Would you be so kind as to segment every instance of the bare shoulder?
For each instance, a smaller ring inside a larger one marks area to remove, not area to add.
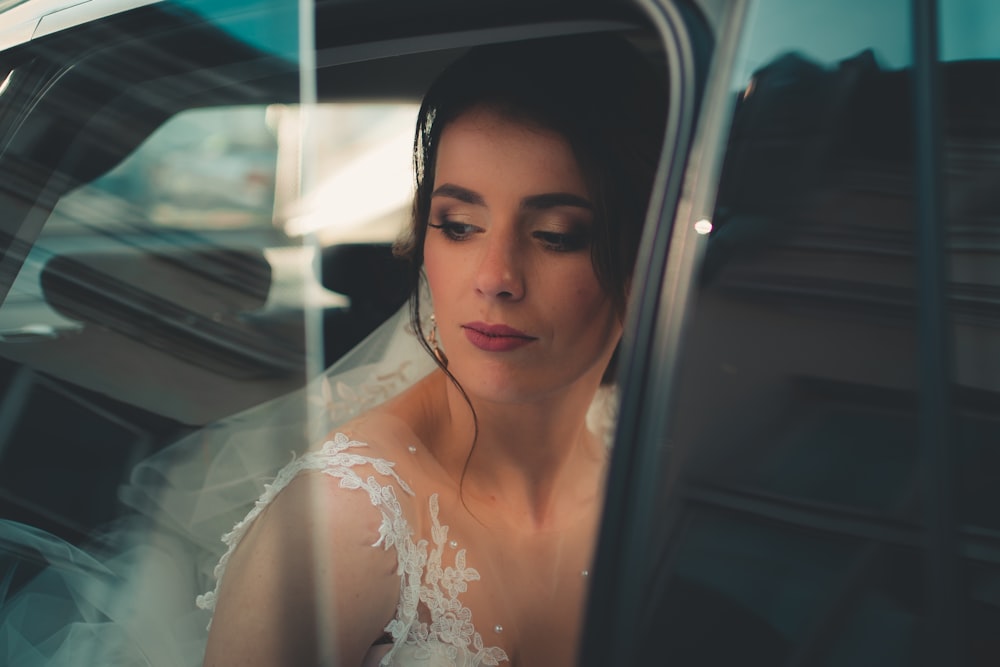
[[[411,423],[390,407],[369,411],[343,426],[337,432],[355,441],[362,443],[376,456],[395,462],[405,463],[412,447],[418,440]]]
[[[434,372],[399,395],[341,427],[343,433],[354,439],[368,443],[377,455],[396,462],[403,468],[409,469],[416,459],[412,455],[420,450],[428,449],[430,435],[438,430],[443,406],[447,406],[443,373]],[[419,466],[413,472],[419,476]]]
[[[341,437],[327,442],[322,451],[307,456],[326,460],[286,471],[294,474],[254,520],[230,556],[220,587],[206,655],[205,665],[248,664],[359,664],[365,652],[382,634],[398,603],[397,554],[381,540],[388,512],[405,512],[401,505],[386,509],[383,493],[373,494],[370,486],[406,486],[403,480],[389,471],[382,446]],[[405,497],[406,492],[396,488],[396,493]]]

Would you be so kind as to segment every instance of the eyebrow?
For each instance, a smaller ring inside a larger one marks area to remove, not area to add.
[[[468,189],[452,184],[444,184],[434,190],[431,196],[433,197],[442,196],[452,198],[469,204],[483,206],[485,205],[485,201],[480,194]]]
[[[535,209],[545,209],[563,206],[571,206],[593,211],[593,205],[584,197],[569,193],[556,192],[528,196],[522,202],[522,208]],[[472,205],[485,206],[485,200],[479,193],[460,186],[448,183],[440,186],[433,191],[432,197],[442,196],[452,198]]]
[[[530,196],[525,198],[522,203],[522,208],[543,209],[565,206],[569,206],[583,208],[587,210],[593,210],[593,206],[590,201],[580,196],[569,193],[547,193]]]

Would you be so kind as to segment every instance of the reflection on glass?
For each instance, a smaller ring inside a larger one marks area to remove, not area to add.
[[[392,241],[398,235],[409,216],[412,199],[412,168],[413,130],[419,104],[338,104],[318,105],[312,115],[315,160],[313,188],[303,194],[300,200],[287,203],[278,210],[279,223],[289,235],[315,233],[323,246],[338,240],[371,241],[375,240]],[[296,112],[286,108],[277,110],[285,122],[295,122],[288,117]]]
[[[945,215],[948,270],[947,298],[953,357],[951,398],[955,425],[955,460],[957,464],[957,517],[961,540],[961,612],[964,616],[962,645],[974,667],[992,665],[1000,661],[1000,641],[994,631],[1000,621],[1000,419],[1000,203],[995,193],[1000,174],[1000,51],[995,38],[1000,20],[1000,5],[981,0],[957,4],[941,3],[941,48],[944,61],[940,76],[947,95],[943,102],[943,148],[947,198]]]
[[[226,343],[246,359],[190,349],[190,344],[159,343],[155,345],[182,360],[243,377],[258,365],[283,374],[302,363],[301,314],[305,308],[347,309],[349,297],[326,290],[308,268],[317,259],[316,249],[300,240],[303,233],[313,233],[325,247],[349,242],[391,243],[408,220],[412,185],[410,171],[415,104],[327,104],[319,106],[315,138],[319,150],[319,186],[302,200],[293,178],[299,145],[296,106],[272,105],[204,108],[185,111],[171,118],[110,172],[66,195],[59,201],[21,269],[0,312],[0,334],[4,343],[29,340],[25,332],[43,330],[65,335],[75,332],[90,336],[95,324],[110,325],[110,308],[132,309],[115,327],[145,345],[155,327],[169,326],[165,340],[182,341],[198,330],[202,345],[240,335]],[[33,348],[0,346],[0,353],[25,361]],[[62,375],[55,359],[40,366]],[[133,317],[146,324],[134,332],[128,323]],[[378,185],[375,191],[356,186],[365,180]]]
[[[856,1],[799,3],[778,0],[755,3],[733,85],[735,110],[692,315],[681,354],[677,398],[669,423],[672,453],[664,478],[679,477],[678,497],[663,500],[682,512],[676,533],[664,538],[664,560],[670,567],[662,611],[675,661],[718,663],[739,660],[746,646],[765,664],[861,664],[878,654],[881,664],[904,666],[916,659],[921,617],[919,462],[916,422],[917,303],[914,240],[909,4],[903,0],[872,5]],[[865,26],[857,25],[856,11],[866,14]]]
[[[301,42],[310,38],[300,33],[300,11],[312,14],[312,2],[291,2],[284,0],[170,0],[172,4],[200,15],[203,20],[226,32],[231,36],[255,48],[272,53],[293,62],[299,61]],[[312,25],[308,24],[307,30],[313,30]]]
[[[313,141],[316,147],[315,190],[300,196],[293,178],[299,142],[298,107],[282,105],[210,108],[183,112],[168,121],[112,171],[61,199],[46,226],[46,234],[89,228],[91,233],[150,226],[207,231],[275,229],[290,237],[317,232],[325,245],[339,238],[370,241],[395,239],[405,223],[412,194],[412,135],[417,105],[405,103],[386,104],[320,104],[314,111]]]

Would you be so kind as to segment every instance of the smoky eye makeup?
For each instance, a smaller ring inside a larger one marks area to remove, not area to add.
[[[474,218],[467,211],[463,211],[461,206],[455,206],[448,202],[432,206],[427,227],[437,231],[448,240],[455,241],[462,241],[467,239],[480,228],[473,223]]]
[[[427,227],[437,230],[446,238],[453,241],[460,241],[465,240],[475,233],[475,227],[471,224],[455,220],[443,219],[439,222],[429,222]]]
[[[579,221],[575,221],[567,223],[554,225],[541,225],[532,232],[532,237],[540,241],[546,249],[558,252],[574,252],[589,248],[592,242],[593,230],[592,224]]]

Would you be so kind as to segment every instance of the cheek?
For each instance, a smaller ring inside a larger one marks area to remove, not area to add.
[[[450,311],[452,306],[460,299],[462,290],[469,282],[466,264],[462,255],[454,252],[453,246],[446,242],[428,239],[424,247],[424,260],[423,265],[434,311],[440,315]]]
[[[432,297],[440,291],[439,288],[445,284],[445,280],[448,272],[438,246],[429,239],[424,243],[423,258],[423,268],[427,278]]]
[[[565,320],[586,325],[583,329],[600,330],[599,323],[607,320],[616,319],[611,301],[591,272],[569,276],[564,280],[551,282],[554,289],[550,296],[550,303],[554,304]]]

